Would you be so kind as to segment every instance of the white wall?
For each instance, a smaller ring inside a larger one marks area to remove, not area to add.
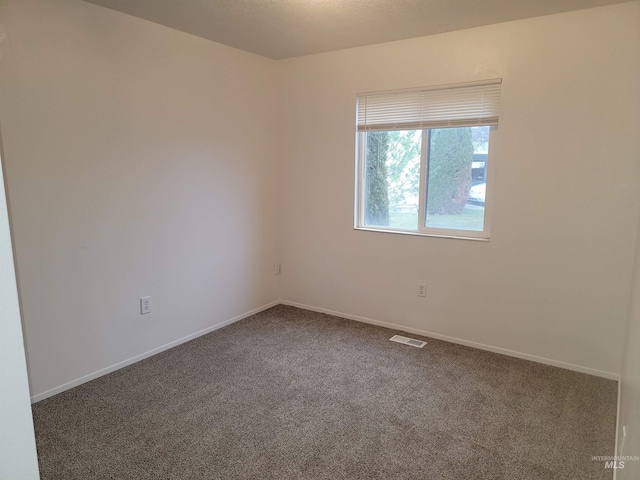
[[[281,299],[510,350],[602,375],[619,373],[639,206],[637,151],[639,59],[637,2],[275,62],[77,0],[5,0],[0,5],[0,24],[7,35],[0,57],[0,118],[4,132],[7,177],[13,217],[32,394],[40,398],[89,375]],[[495,205],[490,243],[353,231],[354,116],[356,92],[503,77],[503,110],[490,157],[495,170]],[[153,297],[153,314],[140,317],[138,297]],[[271,267],[283,258],[282,295]],[[427,299],[415,296],[416,282],[427,282]]]
[[[640,243],[638,243],[636,254],[630,316],[625,339],[625,346],[620,383],[620,408],[618,422],[617,456],[640,456],[640,308]],[[625,461],[624,468],[617,471],[616,480],[630,480],[640,478],[640,461]],[[626,426],[626,439],[623,434]]]
[[[447,336],[540,357],[554,363],[613,378],[619,372],[639,208],[638,169],[639,133],[638,88],[640,82],[637,1],[608,7],[518,21],[445,34],[286,60],[281,63],[285,87],[283,163],[282,167],[283,255],[282,298],[288,301]],[[355,95],[360,92],[461,82],[503,77],[501,119],[491,149],[490,166],[495,167],[494,204],[490,243],[367,232],[353,230]],[[416,284],[426,282],[427,299],[416,296]]]
[[[0,158],[0,374],[1,393],[0,398],[0,471],[0,480],[9,480],[13,479],[34,480],[39,478],[36,450],[30,405],[27,373],[16,282],[2,167]]]
[[[17,250],[17,266],[22,297],[32,395],[40,398],[58,387],[278,300],[280,292],[272,269],[278,253],[275,122],[277,83],[276,62],[77,0],[10,0],[0,3],[0,21],[6,33],[0,64],[0,118],[3,127],[6,169]],[[139,296],[152,296],[153,314],[139,316]]]
[[[640,302],[640,242],[639,240],[636,250],[628,325],[625,335],[625,343],[620,383],[620,391],[618,421],[617,456],[640,456]],[[625,461],[624,469],[616,470],[616,480],[631,480],[640,478],[640,460]],[[640,23],[640,0],[637,18]],[[640,111],[640,101],[636,105]],[[640,161],[640,151],[636,158]],[[640,241],[640,230],[638,237]],[[624,435],[626,429],[626,438]]]

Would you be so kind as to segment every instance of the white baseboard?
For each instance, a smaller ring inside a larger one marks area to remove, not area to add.
[[[620,378],[618,381],[617,406],[615,436],[614,453],[616,457],[622,456],[623,452],[618,449],[622,447],[619,444],[620,417],[621,398],[622,388],[622,382]],[[613,469],[613,480],[617,480],[617,469]]]
[[[135,356],[74,380],[35,395],[31,396],[31,402],[35,403],[82,384],[130,365],[137,362],[206,334],[265,310],[279,304],[279,301],[274,301],[267,304],[199,331],[184,337]]]
[[[282,304],[352,320],[406,332],[505,355],[605,378],[619,381],[619,375],[591,368],[488,345],[414,328],[322,308],[285,300],[271,302],[262,306],[179,339],[99,370],[43,392],[31,396],[31,402],[35,403],[82,384],[157,354],[238,321],[277,305]]]
[[[402,331],[449,342],[505,355],[565,369],[575,371],[609,379],[619,381],[619,375],[614,373],[608,372],[538,356],[474,342],[414,328],[345,313],[285,300],[281,300],[280,304],[292,306],[303,309],[331,315],[343,318]]]

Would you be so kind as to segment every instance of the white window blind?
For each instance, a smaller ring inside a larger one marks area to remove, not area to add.
[[[478,82],[403,90],[361,94],[357,95],[357,128],[359,132],[372,131],[410,130],[434,128],[459,127],[481,125],[498,125],[501,85],[502,79],[493,79]]]

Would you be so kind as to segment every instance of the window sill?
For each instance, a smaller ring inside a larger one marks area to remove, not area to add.
[[[415,231],[402,230],[361,227],[357,226],[353,229],[362,231],[384,233],[429,237],[442,238],[461,240],[465,240],[489,243],[490,238],[481,237],[465,236],[445,233],[439,234]]]

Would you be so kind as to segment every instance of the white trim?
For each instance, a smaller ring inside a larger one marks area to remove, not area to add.
[[[418,236],[440,238],[444,238],[462,240],[467,240],[483,242],[489,242],[490,238],[457,235],[453,234],[444,234],[426,233],[423,231],[412,230],[394,229],[387,227],[382,228],[372,227],[363,227],[357,226],[353,228],[356,230],[373,232],[398,234]]]
[[[582,366],[497,347],[492,346],[448,336],[423,330],[336,311],[285,300],[274,301],[252,310],[189,335],[130,358],[35,395],[31,396],[31,402],[35,403],[120,369],[179,345],[263,311],[280,304],[292,306],[306,310],[318,312],[360,322],[384,327],[466,346],[544,364],[618,381],[618,420],[620,405],[620,376],[616,374]],[[618,430],[618,424],[616,430],[616,451],[617,453]]]
[[[619,381],[619,375],[614,373],[604,371],[538,356],[502,348],[457,338],[410,327],[403,326],[391,323],[317,307],[286,300],[281,300],[280,304],[292,306],[303,309],[331,315],[347,319],[379,326],[432,338],[466,346],[535,362],[613,380]]]
[[[421,135],[420,157],[419,188],[418,224],[417,227],[418,232],[423,233],[426,227],[426,209],[428,190],[429,170],[429,146],[431,134],[430,130],[422,130]]]
[[[364,170],[364,162],[361,158],[366,148],[365,142],[366,137],[360,133],[356,133],[356,163],[355,161],[356,170],[355,195],[356,193],[354,219],[355,219],[354,228],[356,228],[360,225],[364,225],[364,177],[365,179]]]
[[[488,178],[492,176],[493,169],[487,165],[485,183],[489,189],[485,194],[486,200],[483,213],[483,231],[436,227],[431,227],[426,225],[427,218],[426,214],[429,177],[429,163],[431,128],[423,128],[415,130],[421,130],[420,163],[418,203],[418,224],[416,229],[401,228],[388,226],[365,225],[365,198],[366,180],[365,175],[366,153],[366,131],[356,133],[356,175],[354,215],[354,229],[368,231],[386,233],[397,233],[422,236],[490,242],[490,223],[491,217],[493,180]],[[489,144],[494,142],[496,127],[492,126],[489,133],[490,137]],[[493,159],[491,163],[496,163]]]
[[[618,381],[617,409],[616,422],[615,436],[614,455],[615,457],[621,456],[622,452],[619,452],[619,441],[620,417],[621,397],[621,393],[622,383],[621,378]],[[616,480],[617,476],[617,469],[613,469],[613,480]],[[623,447],[624,445],[624,439],[623,441]]]
[[[148,351],[81,377],[38,394],[31,396],[31,403],[35,403],[77,386],[135,363],[206,334],[236,322],[270,308],[279,305],[281,301],[274,301],[267,304],[237,316],[176,340],[155,348]]]

